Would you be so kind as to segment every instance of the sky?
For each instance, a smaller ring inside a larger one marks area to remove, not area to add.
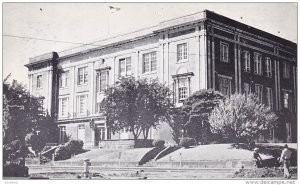
[[[28,85],[28,73],[27,68],[23,66],[29,62],[29,58],[53,51],[61,51],[73,47],[80,46],[75,43],[85,43],[90,41],[94,41],[133,31],[158,24],[165,20],[181,16],[198,12],[207,9],[230,18],[257,28],[297,43],[297,3],[4,3],[2,11],[2,39],[3,79],[11,72],[11,78]],[[120,8],[119,11],[111,12],[108,6]]]

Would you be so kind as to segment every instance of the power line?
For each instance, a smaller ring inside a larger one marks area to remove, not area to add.
[[[3,36],[16,38],[32,40],[36,40],[43,41],[52,42],[65,43],[69,44],[80,45],[79,47],[72,48],[65,50],[59,52],[63,52],[75,49],[80,47],[81,46],[93,46],[102,47],[104,46],[94,44],[84,43],[75,42],[63,41],[56,40],[46,39],[31,37],[20,36],[4,34]],[[128,48],[120,46],[113,46],[113,48],[126,49],[131,49],[136,51],[140,51],[139,50],[132,48]],[[197,54],[191,53],[187,54],[190,55],[195,55]],[[167,53],[176,53],[177,55],[177,52],[170,52],[170,51]],[[103,41],[105,40],[109,40],[107,39],[103,39]],[[162,51],[158,51],[156,52],[160,52]]]
[[[95,46],[99,46],[99,45],[84,43],[75,42],[63,41],[57,40],[45,39],[39,38],[29,37],[21,36],[11,35],[5,34],[2,36],[9,37],[24,39],[33,40],[45,41],[52,42],[65,43],[69,44],[82,45],[82,46],[87,45]]]

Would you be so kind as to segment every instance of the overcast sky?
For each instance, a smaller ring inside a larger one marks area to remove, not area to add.
[[[5,3],[3,7],[3,76],[6,77],[9,73],[13,73],[11,79],[15,79],[28,85],[28,73],[27,68],[23,66],[28,63],[29,58],[49,52],[54,51],[60,51],[70,47],[79,46],[75,44],[65,43],[55,41],[78,43],[97,40],[118,34],[130,32],[139,29],[150,26],[155,25],[164,20],[201,11],[207,9],[252,26],[297,43],[297,3]],[[107,6],[113,6],[121,9],[116,12],[112,13]],[[43,41],[32,38],[51,40],[54,41]],[[12,36],[27,37],[27,38],[18,38]]]

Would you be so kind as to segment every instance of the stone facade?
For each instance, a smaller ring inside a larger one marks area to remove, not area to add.
[[[263,102],[271,106],[274,111],[292,115],[296,119],[288,120],[282,120],[278,130],[271,131],[273,135],[269,140],[276,142],[295,142],[297,134],[296,112],[297,108],[297,87],[296,83],[297,79],[297,45],[291,42],[212,12],[206,10],[198,13],[162,22],[156,26],[72,49],[58,53],[54,52],[37,57],[32,58],[26,66],[29,70],[30,91],[33,95],[43,97],[45,109],[55,117],[61,129],[61,135],[69,134],[72,138],[83,140],[86,147],[92,147],[102,140],[128,139],[132,137],[130,133],[124,132],[113,134],[106,128],[105,119],[101,111],[101,103],[105,87],[112,85],[118,81],[120,76],[132,76],[136,78],[154,78],[165,84],[174,91],[174,102],[180,107],[183,100],[197,90],[213,88],[225,94],[254,92],[258,94]],[[151,130],[150,139],[163,138],[167,140],[171,140],[171,132],[167,125],[163,126],[160,130]],[[42,87],[37,88],[37,84],[41,79]],[[60,141],[64,141],[63,135]]]

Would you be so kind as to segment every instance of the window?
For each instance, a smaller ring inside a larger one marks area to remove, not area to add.
[[[229,50],[229,45],[225,43],[222,43],[221,41],[220,46],[220,61],[225,62],[229,62],[228,56]]]
[[[83,68],[78,68],[78,85],[80,85],[87,84],[88,80],[88,70],[87,72],[88,67],[81,67]]]
[[[79,125],[78,127],[78,131],[79,130],[85,129],[85,125]]]
[[[285,62],[283,64],[283,78],[287,78],[286,79],[290,78],[290,67],[289,63]]]
[[[125,76],[132,75],[131,64],[131,58],[129,57],[121,59],[119,61],[119,76]]]
[[[61,73],[59,79],[59,87],[61,88],[65,88],[69,86],[69,71],[64,71],[66,72]]]
[[[291,102],[292,102],[290,93],[288,92],[284,92],[283,95],[283,103],[284,105],[283,106],[285,109],[292,110],[292,107]]]
[[[96,109],[97,113],[101,113],[105,111],[104,106],[105,105],[101,102],[99,103],[97,103],[97,111]]]
[[[188,59],[187,44],[188,43],[184,43],[182,44],[178,44],[177,47],[177,61],[181,61],[186,60]]]
[[[108,72],[107,70],[103,70],[101,71],[97,74],[98,76],[97,75],[98,81],[97,88],[97,92],[102,92],[106,90],[108,85]]]
[[[68,108],[68,104],[69,98],[67,97],[63,97],[65,98],[59,98],[59,117],[68,117],[69,115]]]
[[[267,92],[267,106],[269,106],[272,110],[273,108],[273,99],[272,88],[268,88],[267,86],[266,90],[267,90],[266,94]]]
[[[231,92],[231,78],[227,77],[219,77],[219,89],[222,94],[226,96],[230,96]]]
[[[258,53],[254,53],[254,73],[260,75],[262,74],[262,55]]]
[[[107,140],[110,140],[111,138],[111,129],[109,128],[107,128]]]
[[[244,51],[243,54],[244,67],[244,71],[246,72],[250,72],[250,55],[249,51]]]
[[[292,130],[291,123],[286,123],[286,135],[287,139],[286,137],[287,141],[287,142],[291,142],[292,132]]]
[[[255,93],[258,98],[260,103],[262,103],[262,100],[263,96],[262,98],[263,92],[263,86],[258,84],[255,84]]]
[[[67,127],[63,126],[58,127],[60,128],[59,141],[61,143],[65,143],[66,139],[66,135],[67,137],[66,132],[66,128]]]
[[[143,56],[143,73],[149,72],[152,71],[156,71],[157,66],[156,57],[156,52],[153,52],[145,54]]]
[[[78,116],[87,115],[87,99],[88,95],[80,95],[78,96],[77,97],[77,114]]]
[[[179,81],[178,86],[179,100],[183,100],[187,98],[188,96],[188,79],[186,78],[180,78]]]
[[[249,95],[251,92],[251,88],[249,83],[244,83],[244,93],[245,95]]]
[[[191,82],[191,78],[194,74],[192,72],[188,72],[186,73],[181,73],[174,75],[172,75],[173,81],[174,79],[173,90],[174,94],[173,99],[176,104],[179,103],[180,103],[187,98],[190,94],[191,90],[191,85],[190,87]]]
[[[42,75],[37,75],[37,84],[36,88],[38,89],[42,88]]]
[[[40,105],[38,109],[39,111],[43,112],[44,110],[44,105],[45,107],[44,102],[45,97],[44,99],[44,97],[40,97],[39,96],[38,101]]]
[[[266,76],[270,78],[272,77],[272,70],[271,59],[267,57],[265,61],[265,66]]]

